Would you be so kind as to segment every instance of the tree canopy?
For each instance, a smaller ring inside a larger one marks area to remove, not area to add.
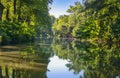
[[[90,39],[94,40],[103,41],[108,41],[119,42],[120,40],[120,22],[120,1],[118,0],[84,0],[84,4],[82,4],[79,2],[75,2],[75,5],[71,6],[70,7],[67,11],[68,13],[69,11],[70,15],[65,15],[58,18],[55,22],[52,28],[53,31],[55,36],[61,37],[65,37],[69,38],[69,34],[71,38],[72,37],[79,39],[85,39],[90,40]],[[62,29],[63,27],[66,28],[65,31]],[[63,33],[64,32],[66,33]]]
[[[32,0],[0,0],[0,35],[2,38],[2,43],[4,44],[13,43],[33,41],[36,36],[40,30],[40,28],[47,27],[45,26],[50,26],[50,17],[48,12],[49,8],[48,4],[53,2],[51,1],[53,0],[34,0],[36,1]]]

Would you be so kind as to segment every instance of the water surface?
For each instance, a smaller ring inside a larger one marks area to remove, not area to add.
[[[119,78],[120,76],[120,45],[118,44],[110,44],[112,45],[106,44],[103,43],[103,44],[92,42],[82,42],[74,40],[64,39],[61,40],[57,39],[41,39],[35,43],[29,44],[20,45],[16,45],[0,46],[0,78]]]

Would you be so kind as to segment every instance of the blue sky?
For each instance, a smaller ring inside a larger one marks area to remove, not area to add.
[[[79,1],[81,2],[83,0],[53,0],[53,2],[51,6],[50,4],[51,10],[49,11],[50,15],[54,15],[55,17],[59,17],[60,15],[69,14],[66,12],[67,8],[68,10],[70,5],[74,5],[74,2]]]

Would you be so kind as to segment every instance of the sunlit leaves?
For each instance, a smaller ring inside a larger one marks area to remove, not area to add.
[[[3,43],[17,43],[17,39],[19,44],[19,42],[27,41],[28,41],[28,42],[32,40],[32,42],[35,38],[36,32],[37,34],[39,30],[40,32],[40,28],[44,28],[50,25],[50,19],[48,11],[48,7],[49,1],[51,4],[52,0],[35,0],[37,1],[29,0],[1,0],[1,2],[0,2],[3,7],[1,8],[0,9],[2,13],[0,13],[0,17],[3,19],[0,19],[1,23],[2,23],[0,27],[1,27],[0,29],[1,31],[0,36],[3,36],[3,40],[7,40],[8,41],[3,41]]]

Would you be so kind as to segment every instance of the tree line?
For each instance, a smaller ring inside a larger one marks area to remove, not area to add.
[[[85,2],[82,4],[79,2],[75,2],[75,5],[71,6],[70,7],[67,11],[71,15],[65,15],[61,16],[57,19],[56,20],[52,28],[53,34],[56,35],[54,36],[59,38],[62,37],[73,38],[80,39],[84,39],[96,41],[97,39],[97,41],[116,42],[120,42],[120,1],[118,0],[86,0],[87,1],[83,0]]]
[[[1,44],[17,43],[25,42],[34,41],[35,37],[38,36],[40,29],[41,28],[42,28],[46,27],[50,25],[50,17],[48,12],[49,8],[48,4],[53,2],[51,1],[53,0],[0,0],[0,41],[3,43]]]

